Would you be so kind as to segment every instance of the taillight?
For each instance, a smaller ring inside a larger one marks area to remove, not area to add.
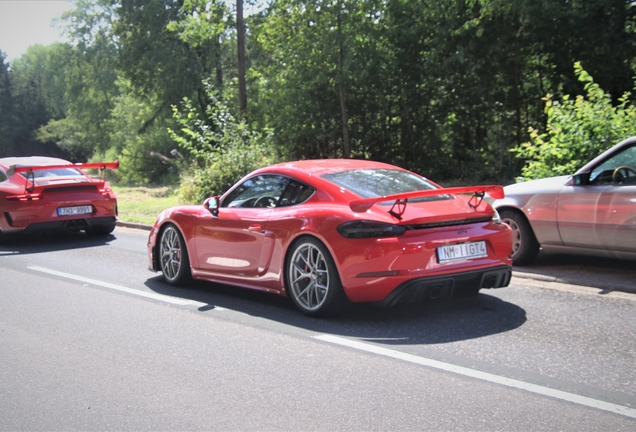
[[[502,224],[502,220],[497,210],[493,208],[494,213],[492,219],[493,222],[499,225],[500,224]]]
[[[102,195],[106,197],[110,197],[111,193],[112,193],[112,189],[108,188],[101,188],[103,189],[99,189],[99,193]]]
[[[26,202],[27,201],[38,201],[40,198],[41,193],[31,193],[33,194],[28,194],[16,195],[6,196],[6,199],[9,200]]]
[[[337,227],[338,232],[345,238],[367,238],[390,237],[402,235],[406,229],[401,226],[392,224],[370,221],[351,221],[343,224]]]

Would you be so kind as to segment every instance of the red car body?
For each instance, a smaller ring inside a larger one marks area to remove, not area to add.
[[[95,168],[103,170],[107,168],[116,169],[119,162],[75,164],[62,159],[46,157],[10,157],[0,159],[0,234],[41,231],[83,230],[90,234],[108,234],[115,228],[117,220],[117,201],[114,193],[107,182],[102,179],[94,179],[84,173],[81,169]]]
[[[303,277],[309,281],[327,277],[347,299],[353,302],[377,302],[393,304],[456,294],[476,295],[480,288],[507,287],[511,273],[511,230],[500,222],[495,211],[482,198],[485,192],[503,197],[501,186],[481,186],[444,189],[416,174],[388,164],[358,160],[311,160],[284,163],[257,170],[244,178],[220,198],[214,197],[201,205],[182,205],[162,211],[151,231],[148,243],[149,269],[162,272],[169,283],[180,283],[190,278],[225,283],[290,296],[290,287]],[[427,185],[423,190],[404,190],[376,196],[362,196],[338,181],[364,183],[368,180],[370,189],[394,175]],[[288,184],[263,207],[256,206],[269,192],[263,189],[262,195],[243,201],[232,198],[252,181],[269,177],[288,179]],[[439,248],[448,246],[484,248],[478,257],[441,260]],[[326,256],[324,266],[316,265],[316,272],[304,271],[312,266],[311,259],[294,253],[304,241],[318,255]],[[172,277],[173,269],[168,263],[183,261],[187,261],[188,272]],[[288,202],[290,187],[301,188],[299,202]],[[304,307],[295,302],[303,312],[316,315],[323,312],[322,307]],[[177,241],[171,243],[163,233],[168,228]],[[331,263],[332,273],[326,272]]]

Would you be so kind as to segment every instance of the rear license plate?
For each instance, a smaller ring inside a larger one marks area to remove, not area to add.
[[[476,258],[487,257],[488,255],[485,241],[475,242],[465,243],[443,246],[437,248],[438,261],[441,263]]]
[[[57,209],[58,216],[66,216],[92,213],[92,205],[87,205],[84,206],[61,207]]]

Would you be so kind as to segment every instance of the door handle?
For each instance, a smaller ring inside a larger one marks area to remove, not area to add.
[[[260,224],[257,224],[249,226],[248,231],[255,232],[262,232],[262,227]]]

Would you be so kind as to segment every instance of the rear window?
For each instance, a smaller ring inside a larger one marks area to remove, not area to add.
[[[327,174],[323,175],[322,178],[353,192],[363,198],[369,198],[422,190],[428,190],[437,189],[437,187],[423,178],[406,171],[387,169],[360,169]],[[450,199],[449,195],[441,195],[432,197],[419,198],[412,200],[408,202],[418,202],[445,199]]]

